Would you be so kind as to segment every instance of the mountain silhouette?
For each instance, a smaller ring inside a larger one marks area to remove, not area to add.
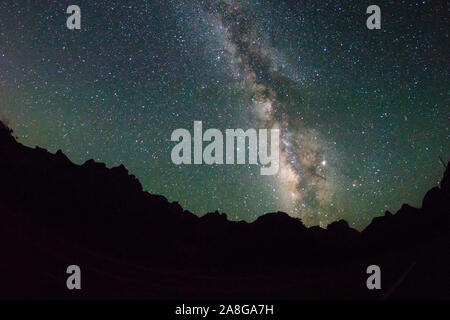
[[[339,299],[450,298],[450,292],[450,169],[447,165],[442,181],[425,195],[421,209],[404,204],[396,214],[388,213],[375,219],[361,232],[351,228],[345,220],[333,222],[325,229],[318,227],[307,228],[301,221],[281,212],[267,213],[251,223],[228,220],[226,214],[213,212],[200,217],[184,209],[176,202],[170,203],[165,197],[144,192],[141,183],[122,165],[111,169],[90,159],[81,165],[74,164],[59,150],[53,154],[39,147],[31,148],[18,143],[7,126],[0,121],[0,240],[1,280],[0,298],[47,298],[253,298]],[[66,289],[66,267],[73,264],[79,265],[83,272],[83,290],[75,293]],[[380,265],[383,276],[383,287],[381,291],[366,289],[366,267],[372,264]]]

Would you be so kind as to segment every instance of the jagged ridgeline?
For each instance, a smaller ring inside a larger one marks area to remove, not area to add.
[[[89,160],[80,166],[72,163],[61,151],[52,154],[38,147],[33,149],[19,144],[12,136],[12,131],[4,124],[0,122],[0,153],[1,203],[24,217],[27,223],[57,228],[58,232],[66,228],[68,232],[89,234],[93,237],[98,236],[111,251],[124,249],[127,254],[132,254],[133,250],[142,247],[150,251],[167,247],[181,256],[185,254],[185,245],[196,248],[197,262],[207,257],[205,262],[227,263],[228,255],[235,255],[241,264],[252,264],[256,256],[269,261],[267,265],[282,263],[304,263],[303,257],[320,246],[319,255],[329,258],[355,255],[365,245],[378,248],[409,245],[449,230],[449,170],[447,169],[440,186],[430,190],[425,197],[421,209],[405,205],[395,214],[386,212],[385,216],[375,218],[369,226],[361,232],[351,229],[344,220],[330,224],[325,230],[317,227],[306,228],[301,221],[280,212],[263,215],[253,223],[227,221],[226,214],[212,213],[199,217],[185,210],[177,203],[169,203],[165,197],[144,192],[137,178],[129,173],[123,165],[109,169],[103,164]],[[273,254],[278,259],[266,259]],[[273,248],[283,248],[274,252]],[[215,256],[216,251],[223,253]]]

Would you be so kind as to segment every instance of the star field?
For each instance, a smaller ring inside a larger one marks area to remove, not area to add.
[[[111,166],[123,164],[138,177],[147,191],[165,196],[171,201],[178,201],[184,208],[199,214],[217,210],[227,213],[230,219],[251,221],[264,213],[280,210],[301,218],[308,225],[325,225],[340,218],[360,229],[386,210],[396,212],[404,202],[419,207],[426,191],[437,184],[444,170],[438,158],[450,158],[449,109],[448,4],[444,1],[324,1],[181,1],[80,1],[0,2],[0,117],[6,119],[22,143],[65,152],[73,161],[80,164],[91,158]],[[193,121],[203,121],[204,128],[279,128],[281,132],[281,166],[278,176],[261,176],[257,165],[174,165],[169,157],[174,144],[170,139],[172,131],[180,127],[193,131]],[[66,28],[66,8],[73,3],[79,5],[82,13],[81,31],[71,31]],[[372,4],[380,5],[382,15],[381,30],[368,30],[366,8]]]

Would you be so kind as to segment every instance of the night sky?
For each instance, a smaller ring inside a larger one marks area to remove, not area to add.
[[[227,213],[230,219],[251,221],[264,213],[281,210],[302,219],[306,225],[325,225],[342,218],[358,229],[367,225],[371,219],[387,210],[394,212],[405,202],[418,207],[426,191],[438,183],[444,169],[438,158],[450,159],[449,59],[448,52],[449,9],[446,1],[196,1],[121,1],[111,0],[31,1],[0,1],[0,118],[7,120],[22,144],[34,147],[38,145],[54,152],[60,148],[73,161],[80,164],[89,159],[104,162],[110,167],[123,163],[150,193],[161,194],[200,215],[217,210]],[[193,131],[194,120],[203,121],[203,129],[254,128],[279,128],[281,132],[280,171],[276,176],[262,176],[257,165],[173,165],[170,155],[175,143],[170,140],[172,131],[180,127]],[[67,6],[80,5],[82,15],[80,32],[66,28]],[[373,3],[381,7],[381,30],[368,30],[366,8]]]

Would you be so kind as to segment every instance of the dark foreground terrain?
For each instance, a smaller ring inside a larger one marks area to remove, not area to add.
[[[122,166],[110,169],[91,160],[80,166],[73,164],[60,150],[54,155],[43,149],[26,147],[16,142],[8,128],[0,122],[0,298],[59,298],[80,299],[103,298],[178,299],[232,298],[319,299],[389,299],[450,298],[450,170],[447,165],[441,184],[426,193],[421,209],[405,205],[395,214],[388,213],[375,219],[361,232],[352,229],[342,220],[331,224],[325,229],[304,226],[301,221],[280,212],[267,214],[252,223],[228,221],[226,214],[210,213],[200,218],[162,197],[144,192],[139,181]],[[75,264],[82,269],[82,290],[69,291],[66,287],[66,267]],[[373,264],[380,265],[382,290],[368,290],[366,286],[366,267]]]

